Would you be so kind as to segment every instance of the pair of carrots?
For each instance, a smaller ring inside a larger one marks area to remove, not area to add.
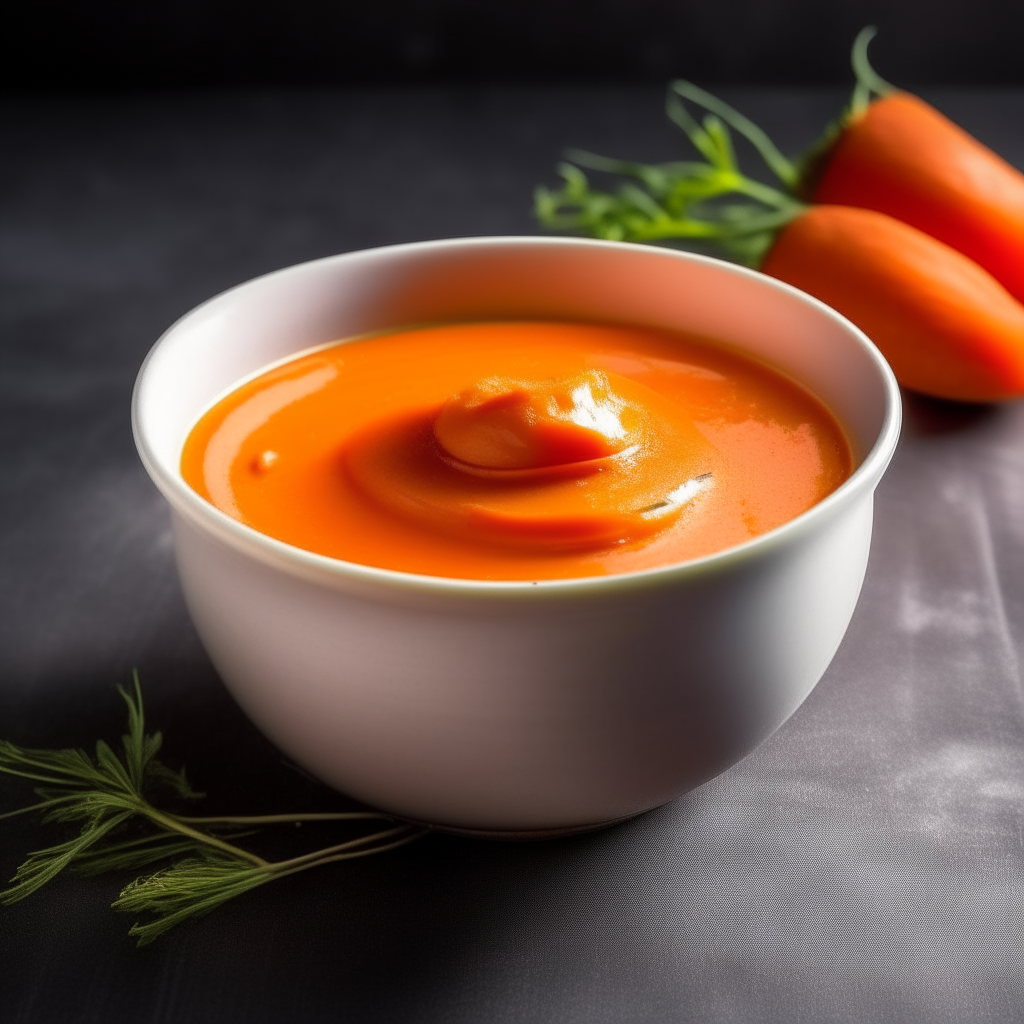
[[[602,237],[641,241],[715,241],[736,257],[819,298],[851,319],[875,341],[906,388],[949,399],[987,403],[1024,396],[1024,176],[921,99],[894,89],[876,75],[866,59],[869,28],[854,43],[853,62],[858,81],[850,109],[802,164],[790,163],[755,125],[713,96],[686,82],[673,83],[668,111],[707,161],[651,166],[576,154],[577,164],[634,178],[614,195],[594,191],[576,165],[561,166],[567,184],[559,193],[537,190],[537,214],[550,227],[569,227]],[[735,165],[727,124],[748,138],[786,188],[778,191],[743,176]],[[701,125],[692,118],[680,98],[699,104],[710,112]],[[714,206],[714,199],[729,194],[730,204]],[[747,205],[734,203],[738,193]]]
[[[1024,395],[1024,176],[916,96],[895,92],[880,99],[848,124],[833,148],[811,196],[814,204],[783,228],[760,269],[818,297],[854,321],[878,344],[904,386],[948,399],[990,402]]]

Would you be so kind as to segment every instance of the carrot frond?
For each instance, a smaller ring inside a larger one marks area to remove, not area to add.
[[[871,65],[868,55],[868,47],[871,41],[877,34],[876,26],[866,26],[857,35],[851,48],[851,63],[856,79],[856,84],[851,98],[849,115],[854,118],[861,116],[870,104],[874,95],[885,96],[897,91],[896,87],[881,78]]]
[[[702,107],[718,117],[752,144],[766,165],[784,185],[791,189],[796,185],[798,178],[798,167],[781,153],[767,134],[760,127],[720,99],[686,80],[677,80],[671,83],[667,108],[668,116],[685,131],[693,141],[685,123],[696,124],[679,100],[687,100]]]

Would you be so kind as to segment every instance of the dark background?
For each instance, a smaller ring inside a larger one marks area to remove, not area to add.
[[[644,161],[679,158],[680,135],[663,117],[664,80],[681,74],[712,85],[793,154],[811,142],[849,94],[848,45],[864,23],[881,29],[871,51],[879,73],[922,94],[1017,166],[1024,169],[1024,2],[723,2],[500,0],[370,3],[7,0],[0,13],[0,275],[0,738],[47,748],[118,739],[125,713],[114,687],[140,668],[151,726],[166,732],[165,759],[207,793],[208,814],[341,809],[345,799],[289,769],[226,693],[191,627],[174,571],[167,509],[137,461],[127,419],[132,382],[148,347],[174,319],[212,294],[265,271],[335,252],[446,236],[536,233],[529,197],[569,144]],[[402,851],[276,882],[138,952],[109,904],[128,877],[62,878],[0,914],[0,1024],[962,1024],[1021,1024],[1024,1010],[1024,401],[988,410],[908,399],[901,451],[878,491],[873,553],[860,605],[833,666],[790,723],[739,765],[674,803],[610,830],[548,843],[505,845],[437,835]],[[24,817],[0,822],[0,889],[30,850],[61,837]],[[0,814],[27,802],[25,787],[2,780]]]
[[[77,0],[8,0],[0,17],[0,88],[13,91],[399,83],[660,81],[678,74],[711,83],[814,84],[846,82],[849,42],[864,24],[876,24],[881,32],[872,52],[880,72],[898,69],[903,83],[1010,84],[1023,78],[1024,3],[1013,0],[850,0],[520,0],[358,0],[152,0]]]

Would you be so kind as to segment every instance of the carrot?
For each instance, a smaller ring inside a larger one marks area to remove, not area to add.
[[[821,205],[810,208],[783,227],[760,269],[815,296],[849,318],[876,343],[905,387],[936,396],[967,401],[995,401],[1024,395],[1024,308],[983,267],[948,245],[886,214],[852,207]]]
[[[812,195],[815,202],[860,207],[885,213],[915,227],[974,259],[1019,300],[1024,301],[1024,175],[919,98],[908,93],[896,92],[872,103],[862,115],[851,120],[830,152],[822,175]]]

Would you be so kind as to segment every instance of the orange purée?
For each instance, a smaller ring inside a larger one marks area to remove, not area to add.
[[[851,472],[851,454],[841,428],[820,402],[795,383],[764,365],[724,349],[651,328],[575,323],[493,322],[407,330],[320,349],[273,368],[232,392],[203,416],[186,439],[181,463],[184,480],[219,509],[269,536],[323,555],[383,568],[446,577],[505,580],[569,578],[628,572],[681,562],[744,542],[797,516],[834,490]]]

